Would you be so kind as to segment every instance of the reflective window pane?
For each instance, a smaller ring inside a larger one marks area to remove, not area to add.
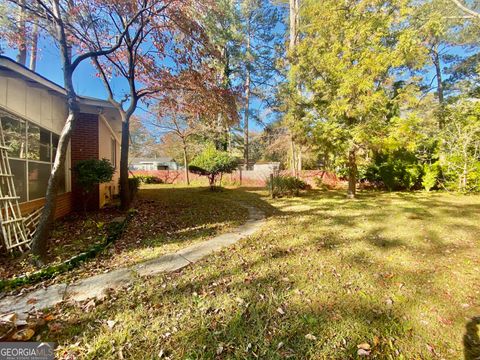
[[[21,197],[18,201],[23,202],[27,201],[26,175],[26,162],[23,160],[19,160],[11,159],[9,160],[11,171],[14,176],[14,183],[17,196]]]
[[[4,136],[6,147],[7,145],[10,149],[8,152],[9,157],[21,158],[25,158],[26,152],[25,129],[25,122],[5,116],[1,118]]]
[[[50,174],[50,170],[51,166],[50,164],[37,163],[33,162],[28,162],[28,173],[29,195],[29,200],[31,201],[40,198],[45,197],[46,193],[47,185]]]
[[[52,163],[54,162],[56,154],[57,148],[58,148],[59,136],[53,133],[52,134],[52,155],[51,160],[52,158]]]
[[[28,124],[28,159],[33,160],[41,161],[50,162],[50,132],[32,124]]]

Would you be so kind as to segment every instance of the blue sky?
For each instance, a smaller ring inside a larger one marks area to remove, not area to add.
[[[39,51],[36,72],[56,83],[63,86],[64,82],[61,62],[58,48],[55,44],[44,39],[39,41]],[[74,72],[74,86],[78,95],[88,96],[103,99],[107,99],[107,93],[101,80],[96,75],[96,71],[90,60],[84,60]],[[128,87],[125,81],[120,78],[113,78],[111,83],[114,93],[120,97],[128,91]],[[2,55],[9,57],[15,60],[17,53],[16,49],[4,48],[4,52]],[[140,104],[136,112],[140,116],[147,113],[141,109],[146,108],[144,104]],[[261,126],[252,122],[250,125],[251,130],[256,131],[261,131]],[[251,108],[262,108],[262,104],[258,101],[252,100]],[[269,112],[264,109],[260,109],[266,114]],[[240,113],[243,117],[243,112]]]

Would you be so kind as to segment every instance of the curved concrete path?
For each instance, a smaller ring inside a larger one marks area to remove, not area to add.
[[[100,298],[104,296],[107,290],[118,288],[128,283],[138,276],[148,276],[166,272],[173,272],[198,261],[205,257],[254,233],[263,225],[265,216],[263,212],[251,206],[240,204],[248,209],[249,217],[246,223],[236,228],[233,232],[222,234],[211,239],[185,248],[174,253],[167,254],[157,258],[125,268],[115,270],[84,279],[72,284],[65,283],[52,285],[20,296],[8,296],[0,301],[0,314],[11,313],[16,313],[19,319],[26,319],[29,313],[53,306],[63,301],[83,301],[90,298]]]

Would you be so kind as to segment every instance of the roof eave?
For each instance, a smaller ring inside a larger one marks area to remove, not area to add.
[[[18,63],[10,58],[0,55],[0,66],[9,70],[29,80],[41,85],[48,90],[56,93],[62,96],[66,96],[67,92],[64,88],[39,74]],[[92,111],[95,107],[116,109],[109,101],[105,100],[87,97],[77,96],[82,109],[83,108]]]

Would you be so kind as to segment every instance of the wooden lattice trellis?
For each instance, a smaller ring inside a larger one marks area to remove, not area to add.
[[[30,234],[25,225],[25,220],[21,213],[19,205],[19,198],[16,193],[14,182],[14,176],[11,171],[8,155],[9,148],[6,146],[3,131],[3,126],[0,119],[0,222],[1,234],[4,246],[7,251],[17,250],[24,251],[28,249],[30,244]]]

